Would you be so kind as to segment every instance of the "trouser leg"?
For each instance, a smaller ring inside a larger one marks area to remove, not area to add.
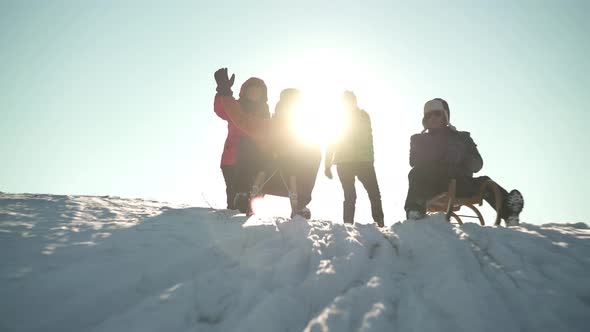
[[[449,178],[446,173],[430,168],[414,167],[408,174],[409,185],[406,200],[404,207],[406,211],[414,210],[423,213],[426,211],[426,202],[430,199],[439,194],[448,190]]]
[[[358,176],[359,180],[363,185],[368,194],[371,206],[372,217],[374,221],[380,223],[383,221],[384,217],[380,192],[375,170],[373,162],[369,162],[360,164],[360,168],[358,172]]]
[[[496,183],[500,192],[500,198],[503,204],[502,205],[501,211],[497,211],[502,219],[506,219],[509,213],[507,205],[506,200],[508,193],[503,187]],[[496,209],[496,198],[493,190],[489,186],[484,194],[484,199],[492,208]],[[475,185],[479,188],[483,182],[491,179],[487,176],[482,176],[473,179]]]
[[[234,209],[234,198],[236,193],[235,188],[235,165],[225,165],[221,167],[224,178],[226,186],[227,209]]]
[[[297,177],[297,184],[299,199],[299,206],[301,209],[306,207],[310,203],[312,199],[312,194],[315,184],[321,160],[321,154],[318,153],[317,155],[312,155],[306,156],[305,160],[303,160],[298,168]]]
[[[242,137],[238,143],[237,150],[235,174],[236,179],[235,182],[235,191],[238,193],[249,193],[257,175],[262,169],[261,165],[262,163],[262,156],[254,142],[250,138]]]
[[[337,170],[338,174],[343,190],[344,194],[343,211],[343,218],[345,223],[354,223],[354,218],[356,199],[355,180],[355,176],[354,169],[351,165],[342,163],[337,165]]]

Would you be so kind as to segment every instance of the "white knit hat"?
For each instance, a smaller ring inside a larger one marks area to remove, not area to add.
[[[445,117],[446,123],[449,127],[454,128],[450,123],[450,110],[447,102],[443,99],[439,98],[435,98],[427,102],[424,106],[424,116],[422,120],[423,127],[426,129],[426,122],[427,114],[434,111],[442,111]]]

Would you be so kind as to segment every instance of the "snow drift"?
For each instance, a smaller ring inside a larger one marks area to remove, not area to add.
[[[171,206],[158,202],[107,197],[57,196],[0,193],[0,331],[563,331],[587,331],[590,321],[590,232],[585,224],[539,226],[528,224],[509,229],[466,224],[460,227],[446,223],[439,214],[420,221],[406,221],[381,230],[372,225],[346,225],[318,220],[244,217],[225,211],[202,208]]]

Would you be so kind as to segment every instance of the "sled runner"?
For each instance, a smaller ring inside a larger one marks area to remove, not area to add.
[[[495,223],[494,225],[500,225],[501,220],[500,216],[500,212],[502,208],[502,202],[500,190],[495,182],[491,180],[484,181],[480,186],[478,194],[474,196],[466,198],[456,198],[456,180],[453,179],[449,182],[448,191],[440,194],[428,201],[426,207],[427,213],[444,212],[446,213],[446,220],[450,222],[451,217],[455,219],[461,226],[463,222],[460,217],[477,218],[482,226],[485,225],[484,219],[480,211],[475,205],[481,206],[483,203],[484,195],[489,187],[495,196],[495,200],[496,204],[495,209],[497,212]],[[459,211],[462,206],[464,206],[472,210],[477,216],[461,215],[454,213]]]

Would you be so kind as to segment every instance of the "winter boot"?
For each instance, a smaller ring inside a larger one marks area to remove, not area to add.
[[[384,219],[382,218],[377,218],[376,220],[375,218],[375,223],[376,223],[378,227],[383,228],[384,226]]]
[[[309,208],[305,207],[299,211],[299,214],[303,217],[308,220],[311,218],[311,212]]]
[[[384,227],[384,218],[382,204],[381,200],[380,199],[378,200],[371,200],[371,206],[372,216],[375,223],[377,223],[378,227]]]
[[[409,220],[417,220],[422,219],[426,216],[425,215],[423,212],[416,210],[408,210],[406,213],[406,219]]]
[[[293,218],[297,215],[298,215],[308,220],[311,218],[311,211],[306,207],[304,207],[304,208],[296,210],[292,210],[291,214],[291,218]]]
[[[514,189],[507,195],[505,203],[507,208],[507,216],[505,220],[507,226],[517,226],[519,223],[519,215],[522,211],[524,206],[524,199],[522,195],[518,190]]]
[[[240,211],[242,213],[246,213],[247,215],[250,211],[250,197],[249,193],[237,193],[234,199],[234,207]]]
[[[227,199],[227,209],[230,210],[236,210],[235,203],[234,204],[236,195],[234,192],[234,194],[230,194]]]

